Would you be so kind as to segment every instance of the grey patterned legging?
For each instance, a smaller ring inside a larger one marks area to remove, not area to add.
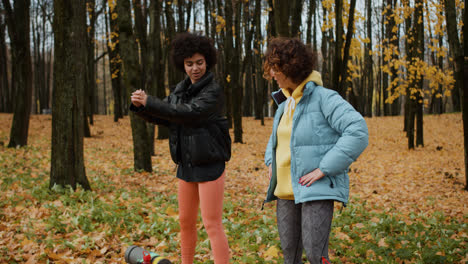
[[[285,264],[302,264],[302,253],[304,248],[307,258],[311,264],[322,264],[321,259],[323,255],[328,261],[328,247],[329,237],[333,215],[333,210],[334,200],[329,200],[313,201],[297,204],[290,200],[285,200],[279,199],[277,203],[277,220],[280,239]]]

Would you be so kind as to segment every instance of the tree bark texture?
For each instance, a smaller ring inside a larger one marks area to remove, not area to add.
[[[255,61],[255,79],[256,83],[255,88],[255,102],[254,106],[255,112],[255,120],[261,120],[261,125],[264,125],[264,118],[263,107],[265,99],[264,90],[265,82],[263,76],[262,60],[263,58],[261,50],[261,45],[259,40],[263,39],[262,38],[261,31],[261,0],[255,0],[254,22],[255,26],[254,49],[257,51],[254,59]]]
[[[11,105],[12,98],[12,94],[10,84],[8,78],[8,67],[7,50],[5,34],[6,27],[6,23],[3,15],[0,14],[0,112],[5,112],[12,113],[12,103]]]
[[[242,137],[243,133],[242,126],[242,112],[243,90],[243,86],[241,82],[241,67],[240,56],[242,53],[241,46],[242,48],[241,39],[241,30],[240,26],[241,20],[242,3],[243,2],[239,1],[235,3],[234,2],[233,7],[235,7],[234,21],[235,35],[232,36],[235,43],[235,47],[233,50],[234,53],[232,57],[232,74],[231,72],[232,81],[232,102],[234,130],[234,143],[243,143],[243,139]]]
[[[464,62],[464,77],[463,81],[464,83],[463,87],[462,100],[462,116],[463,122],[464,140],[465,174],[465,190],[468,191],[468,135],[467,130],[468,132],[468,13],[465,5],[464,16],[464,25],[462,30],[463,34]]]
[[[370,42],[365,45],[365,57],[364,55],[365,63],[364,77],[366,81],[363,83],[364,89],[364,95],[363,95],[365,103],[364,112],[364,116],[372,117],[372,105],[374,82],[373,60],[372,51],[373,44],[372,38],[373,40],[372,29],[372,0],[366,0],[367,16],[367,20],[366,24],[367,28],[367,37]]]
[[[323,83],[325,87],[333,88],[330,83],[331,79],[332,70],[328,67],[330,60],[332,60],[332,56],[330,56],[331,48],[329,49],[330,46],[328,45],[330,41],[329,34],[329,32],[323,30],[322,35],[321,47],[322,59],[322,64],[321,71],[322,75]],[[323,24],[325,24],[327,20],[327,9],[323,8]]]
[[[77,0],[70,2],[63,0],[54,0],[54,19],[53,23],[54,33],[54,52],[56,60],[54,62],[54,79],[52,121],[52,138],[50,188],[55,185],[70,186],[75,190],[78,184],[87,190],[91,189],[90,185],[86,176],[83,154],[83,144],[84,96],[84,90],[86,83],[86,7],[85,0]]]
[[[120,52],[120,45],[118,39],[119,34],[120,34],[117,22],[117,11],[109,5],[108,12],[110,15],[108,19],[106,19],[106,32],[108,37],[107,46],[108,53],[109,57],[109,71],[111,78],[111,82],[113,98],[114,107],[113,111],[114,117],[114,122],[118,122],[119,119],[123,118],[124,112],[124,94],[122,90],[122,82],[121,78],[122,74]],[[107,16],[107,13],[104,14]]]
[[[291,4],[287,1],[281,0],[273,0],[274,17],[274,21],[276,30],[276,33],[281,37],[289,37],[290,35],[289,18],[290,20],[290,9],[289,4]]]
[[[453,90],[452,97],[454,105],[454,111],[461,111],[460,101],[461,95],[463,88],[463,62],[464,64],[463,55],[463,48],[461,45],[459,38],[459,32],[456,18],[457,16],[455,6],[455,0],[444,0],[446,16],[447,30],[448,40],[450,48],[450,52],[454,58],[455,74],[454,72],[455,82],[455,89]]]
[[[225,29],[224,48],[224,59],[226,67],[223,76],[224,81],[225,85],[224,89],[226,101],[226,113],[228,120],[230,128],[233,127],[232,120],[232,94],[234,83],[238,80],[234,80],[234,76],[233,76],[235,64],[234,59],[235,54],[234,47],[234,42],[233,38],[234,34],[233,29],[233,12],[232,1],[230,1],[224,5],[224,10],[226,25]]]
[[[29,123],[32,101],[32,74],[30,48],[30,17],[29,13],[30,9],[30,0],[18,0],[14,1],[14,7],[12,8],[9,0],[2,0],[5,10],[8,29],[11,42],[12,80],[11,79],[13,98],[14,102],[13,109],[14,114],[13,119],[8,147],[14,147],[27,145],[29,127]]]
[[[344,47],[342,63],[342,68],[340,71],[341,78],[339,90],[342,94],[343,95],[346,93],[347,85],[348,65],[350,49],[351,45],[352,37],[354,33],[354,22],[355,12],[356,0],[351,0],[350,5],[349,15],[348,22],[346,38],[346,41]]]
[[[418,78],[417,86],[419,91],[417,95],[415,103],[416,107],[416,142],[416,146],[424,147],[424,141],[423,118],[423,88],[424,90],[423,83],[424,79],[422,74]],[[424,52],[425,48],[424,39],[425,39],[424,34],[425,30],[424,25],[423,2],[418,2],[420,3],[416,3],[416,11],[415,13],[416,17],[414,20],[415,25],[413,27],[416,31],[416,39],[417,43],[416,54],[420,61],[424,61]]]
[[[343,33],[344,32],[342,19],[343,13],[343,0],[335,0],[335,11],[336,15],[335,20],[336,20],[335,25],[335,35],[334,58],[334,62],[332,72],[333,72],[332,83],[332,89],[336,90],[337,92],[341,94],[340,87],[340,74],[342,62]]]
[[[304,0],[293,0],[292,2],[290,14],[291,18],[291,23],[290,36],[293,37],[299,37],[301,36],[300,27],[302,23],[302,12],[303,4]],[[282,1],[285,2],[287,1]]]
[[[130,0],[117,0],[117,17],[120,33],[119,37],[120,47],[120,53],[123,63],[123,81],[126,92],[127,98],[130,98],[132,92],[141,88],[141,70],[138,58],[138,49],[132,27]],[[150,172],[152,171],[151,158],[151,153],[145,121],[137,117],[131,110],[129,113],[131,123],[134,152],[134,170],[144,170]]]
[[[150,6],[150,29],[151,35],[150,42],[152,54],[151,56],[152,62],[150,66],[150,78],[152,78],[151,86],[151,93],[156,95],[157,97],[161,99],[166,97],[165,80],[165,68],[166,64],[163,55],[163,49],[161,35],[162,28],[161,26],[162,6],[162,0],[158,0],[156,1],[151,1]],[[169,136],[169,131],[167,127],[163,126],[158,126],[158,132],[157,139],[167,139]]]
[[[253,16],[250,8],[251,4],[244,4],[243,20],[245,33],[244,50],[245,48],[245,57],[243,61],[241,74],[244,76],[244,92],[242,108],[243,112],[243,116],[252,116],[252,106],[253,100],[252,92],[253,88],[252,81],[253,70],[252,60],[254,51],[252,49],[252,44],[254,29],[253,24],[250,22]]]
[[[97,95],[96,79],[95,52],[95,42],[96,20],[97,18],[95,8],[95,0],[86,0],[87,9],[87,13],[89,21],[89,26],[85,21],[87,28],[87,33],[86,37],[87,41],[87,68],[86,66],[87,74],[86,81],[87,83],[84,90],[85,96],[85,109],[86,117],[85,121],[89,120],[89,125],[87,122],[85,124],[85,137],[91,137],[89,126],[94,124],[94,114],[96,113]]]

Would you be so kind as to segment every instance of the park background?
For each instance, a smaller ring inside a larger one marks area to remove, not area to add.
[[[129,0],[99,1],[2,0],[0,4],[0,206],[0,261],[8,263],[122,263],[125,248],[135,243],[177,262],[179,247],[174,167],[169,158],[166,129],[147,125],[128,111],[130,92],[141,88],[158,97],[164,97],[184,76],[174,70],[168,58],[171,40],[177,32],[200,32],[213,38],[219,53],[215,74],[225,90],[233,143],[233,159],[229,162],[225,201],[225,222],[234,263],[282,263],[276,228],[273,203],[260,209],[268,183],[263,158],[275,108],[268,94],[279,88],[262,77],[262,55],[272,36],[299,37],[317,53],[316,64],[326,87],[336,90],[366,118],[370,134],[370,146],[350,168],[351,202],[346,209],[337,204],[330,248],[332,263],[467,263],[467,242],[466,141],[467,73],[466,15],[464,1],[346,0],[164,1]],[[197,263],[210,263],[209,243],[200,224]]]

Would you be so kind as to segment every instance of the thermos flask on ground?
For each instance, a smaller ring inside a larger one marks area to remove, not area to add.
[[[127,249],[125,253],[125,259],[126,263],[133,264],[142,264],[146,263],[155,264],[172,264],[169,260],[164,258],[153,252],[148,251],[140,247],[136,246],[133,245],[128,248]],[[144,259],[145,254],[146,258]]]

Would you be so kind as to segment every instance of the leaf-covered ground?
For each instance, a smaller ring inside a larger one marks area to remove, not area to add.
[[[178,264],[179,246],[175,168],[170,159],[167,140],[156,141],[153,173],[133,172],[133,155],[129,118],[114,123],[111,116],[96,116],[92,131],[93,137],[85,139],[85,169],[94,191],[88,192],[79,189],[74,192],[66,188],[49,189],[51,116],[31,116],[30,133],[27,147],[15,149],[7,148],[12,115],[0,113],[0,229],[0,263],[124,263],[124,252],[129,245],[136,244],[158,253]],[[350,167],[351,199],[349,206],[343,209],[337,203],[330,244],[332,263],[468,263],[468,207],[468,192],[462,191],[465,184],[461,114],[456,114],[424,117],[425,148],[408,151],[402,117],[383,117],[367,119],[370,135],[370,145],[359,159]],[[251,118],[244,118],[244,144],[233,144],[233,156],[227,167],[224,222],[232,254],[232,263],[283,263],[275,220],[275,203],[266,204],[262,212],[261,207],[268,181],[262,158],[273,120],[267,118],[265,127]],[[199,220],[199,240],[195,263],[212,263],[207,236]]]

